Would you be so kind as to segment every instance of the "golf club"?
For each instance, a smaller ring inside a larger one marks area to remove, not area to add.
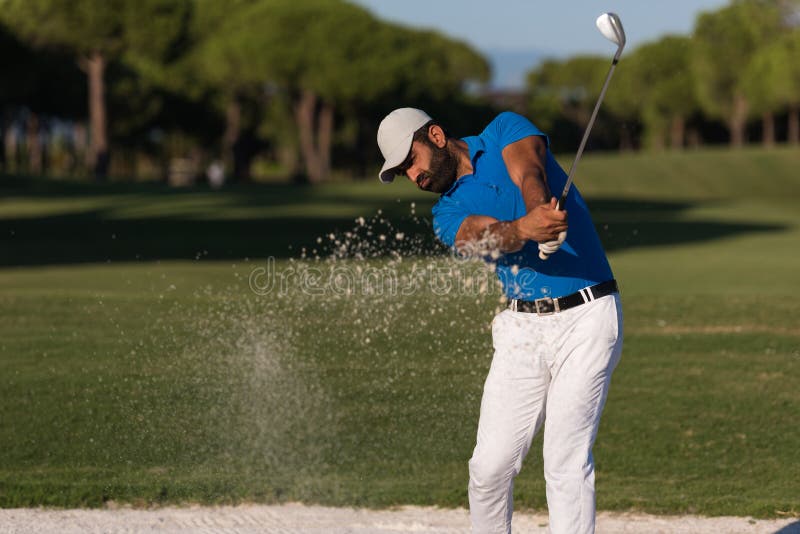
[[[570,169],[567,181],[557,204],[557,209],[563,209],[568,194],[578,165],[599,110],[615,68],[618,62],[626,42],[624,30],[619,16],[614,13],[604,13],[597,18],[596,25],[604,37],[615,43],[618,47],[590,119],[585,131],[576,156]],[[539,255],[540,259],[547,260],[550,256],[540,250]]]

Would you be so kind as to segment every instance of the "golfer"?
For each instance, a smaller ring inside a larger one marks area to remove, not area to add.
[[[574,186],[562,212],[550,192],[562,190],[568,177],[549,151],[549,139],[527,119],[510,111],[499,114],[479,135],[459,139],[449,137],[444,128],[420,109],[400,108],[387,115],[379,126],[378,143],[385,160],[379,176],[381,182],[390,183],[397,174],[404,174],[421,189],[442,195],[433,208],[433,228],[437,238],[450,247],[477,252],[493,263],[510,305],[492,320],[494,355],[484,386],[476,444],[469,466],[469,504],[474,533],[511,533],[513,483],[535,434],[544,425],[543,455],[550,530],[554,533],[589,533],[594,531],[595,505],[593,447],[610,381],[622,350],[622,314],[617,286],[585,203]],[[540,250],[550,259],[539,259]]]

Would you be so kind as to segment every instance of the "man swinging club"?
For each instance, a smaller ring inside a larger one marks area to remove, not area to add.
[[[396,174],[404,174],[421,189],[442,195],[433,208],[433,230],[442,243],[460,249],[491,246],[497,252],[490,256],[510,304],[494,318],[492,329],[494,356],[484,386],[476,444],[469,466],[469,504],[474,533],[511,532],[513,482],[536,432],[544,424],[544,475],[552,533],[593,533],[595,513],[593,446],[611,378],[622,350],[622,314],[617,286],[585,203],[577,189],[570,192],[563,206],[558,206],[550,191],[561,191],[568,178],[549,151],[549,139],[526,118],[511,112],[500,113],[479,135],[458,139],[449,137],[443,128],[420,109],[402,108],[391,112],[380,124],[377,142],[386,161],[378,176],[382,182],[391,182]]]

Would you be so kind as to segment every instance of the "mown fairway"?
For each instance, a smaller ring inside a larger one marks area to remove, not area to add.
[[[329,253],[332,234],[366,256],[397,248],[410,252],[433,250],[426,221],[433,199],[403,183],[384,188],[375,182],[301,189],[279,186],[248,189],[171,191],[151,186],[95,186],[0,180],[0,506],[98,506],[109,500],[137,503],[270,501],[299,500],[339,505],[466,504],[467,461],[473,447],[481,389],[491,356],[489,324],[499,304],[496,287],[466,295],[436,296],[444,283],[481,277],[473,265],[417,255],[313,262]],[[626,336],[622,362],[617,370],[595,450],[599,508],[658,512],[777,516],[800,513],[800,386],[800,209],[800,151],[782,150],[587,157],[577,183],[588,199],[623,293]],[[394,273],[407,294],[345,294],[329,273],[357,273],[359,269]],[[545,507],[539,436],[515,486],[517,507]],[[286,290],[254,292],[247,281],[258,267],[285,275]],[[379,209],[395,228],[378,221],[360,226],[354,219],[372,217]],[[322,276],[307,283],[322,292],[299,290],[302,276]]]

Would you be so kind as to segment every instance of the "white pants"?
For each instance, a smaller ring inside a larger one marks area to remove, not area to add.
[[[612,373],[620,357],[622,346],[622,313],[618,293],[548,316],[505,310],[495,317],[492,327],[495,353],[484,387],[476,446],[469,464],[469,497],[472,526],[475,533],[511,533],[513,481],[537,431],[545,422],[543,454],[551,533],[594,533],[595,511],[593,446]]]

